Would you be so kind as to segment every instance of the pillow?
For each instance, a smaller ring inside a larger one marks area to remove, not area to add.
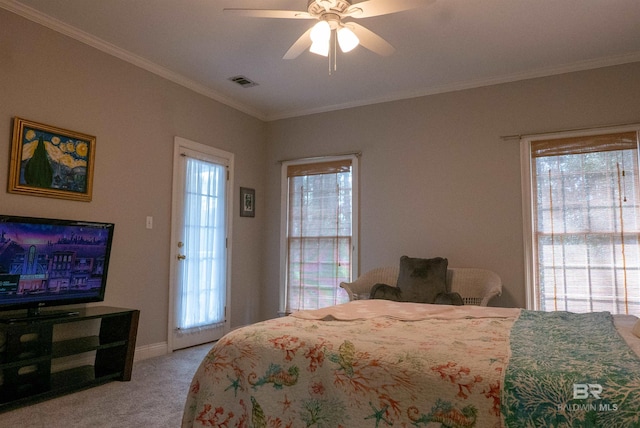
[[[371,288],[370,299],[381,299],[397,301],[401,301],[401,290],[397,287],[392,286],[385,284],[377,283]]]
[[[400,260],[400,266],[397,286],[401,291],[401,295],[402,301],[421,303],[434,303],[438,294],[447,292],[446,285],[446,278],[448,263],[448,259],[439,257],[429,259],[415,258],[411,258],[407,256],[402,256]]]
[[[635,324],[632,331],[634,335],[640,338],[640,320],[638,320]]]
[[[451,292],[449,293],[439,293],[436,297],[434,304],[454,305],[459,306],[464,305],[463,300],[459,293],[455,292]]]

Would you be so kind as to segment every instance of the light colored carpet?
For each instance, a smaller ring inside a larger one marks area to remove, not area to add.
[[[208,344],[174,352],[164,356],[147,359],[134,363],[132,380],[128,382],[112,382],[60,397],[0,414],[0,428],[78,428],[101,427],[126,428],[141,427],[176,428],[180,426],[184,404],[191,379],[201,361],[213,344]]]

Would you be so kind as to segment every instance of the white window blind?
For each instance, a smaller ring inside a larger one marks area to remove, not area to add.
[[[353,171],[353,158],[322,162],[291,164],[285,166],[287,186],[286,253],[285,271],[286,275],[286,299],[285,312],[289,313],[296,310],[315,309],[346,302],[348,297],[345,291],[339,287],[340,282],[351,280],[353,261],[353,218],[354,214]]]
[[[577,312],[604,311],[640,314],[640,261],[639,240],[640,222],[638,172],[638,134],[634,131],[591,136],[531,141],[531,178],[532,200],[534,285],[538,308],[546,311],[563,310]]]

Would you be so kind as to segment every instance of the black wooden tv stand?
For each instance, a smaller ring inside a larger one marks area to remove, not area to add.
[[[135,310],[111,307],[90,307],[86,308],[73,308],[74,316],[51,316],[19,317],[0,323],[0,412],[26,404],[51,398],[113,380],[127,381],[131,379],[139,315],[139,311]],[[74,324],[90,320],[99,323],[99,332],[82,334],[82,324]],[[57,341],[54,334],[75,327],[80,327],[80,334]],[[65,366],[72,366],[61,371],[51,371],[56,361],[64,358]],[[73,361],[81,363],[74,367]]]

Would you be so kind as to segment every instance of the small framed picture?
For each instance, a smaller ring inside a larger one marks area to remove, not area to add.
[[[91,201],[96,137],[77,132],[30,121],[16,117],[14,120],[8,192],[81,201]]]
[[[255,217],[255,189],[240,187],[240,217]]]

